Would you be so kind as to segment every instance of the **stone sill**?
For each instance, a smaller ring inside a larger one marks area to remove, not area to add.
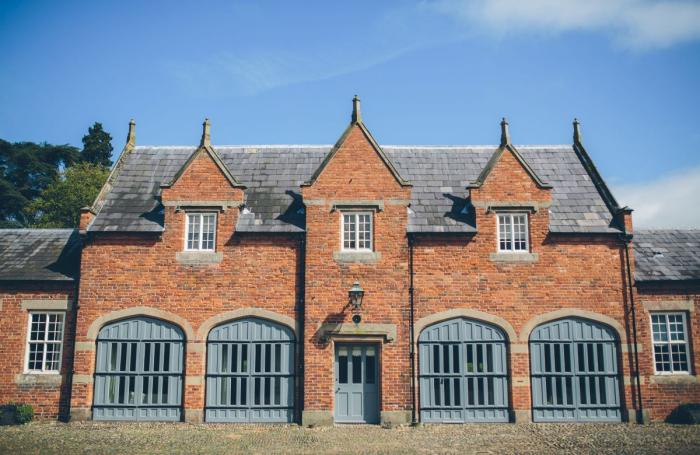
[[[333,251],[333,258],[336,262],[341,263],[361,263],[370,264],[378,262],[381,258],[381,254],[377,252],[369,251]]]
[[[199,265],[216,264],[222,262],[223,256],[223,252],[210,252],[188,251],[176,252],[176,261],[185,265]]]
[[[495,262],[522,263],[528,263],[537,262],[540,256],[536,253],[491,253],[489,257],[490,261]]]
[[[698,382],[696,376],[687,374],[671,374],[665,375],[659,374],[661,375],[656,375],[650,376],[649,381],[651,384],[668,385],[674,385],[695,384]]]
[[[63,381],[63,375],[55,373],[37,374],[28,373],[24,374],[19,374],[15,376],[15,383],[21,386],[60,386]]]

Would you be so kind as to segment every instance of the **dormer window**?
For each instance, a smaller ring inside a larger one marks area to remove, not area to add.
[[[216,222],[216,213],[186,213],[185,251],[215,251]]]
[[[347,212],[342,213],[341,236],[342,250],[347,251],[372,251],[372,212]]]
[[[497,215],[498,252],[509,253],[526,253],[529,251],[528,226],[528,218],[526,213],[501,213]]]

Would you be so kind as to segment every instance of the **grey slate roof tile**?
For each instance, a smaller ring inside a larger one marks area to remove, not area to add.
[[[71,229],[0,229],[0,281],[25,281],[30,280],[73,281],[78,275],[81,240],[77,230]]]
[[[635,261],[635,279],[639,282],[690,280],[700,280],[700,230],[635,230],[633,242]]]
[[[476,232],[473,209],[468,199],[467,184],[476,180],[497,146],[456,146],[444,147],[422,146],[383,146],[383,150],[403,177],[413,184],[408,232]],[[303,232],[305,223],[299,184],[309,180],[332,146],[219,146],[214,148],[233,175],[246,186],[246,205],[251,214],[240,217],[237,230],[251,232]],[[194,151],[196,147],[158,147],[138,146],[130,153],[105,200],[104,205],[90,227],[90,231],[122,231],[159,232],[163,230],[163,212],[158,197],[160,184],[171,179]],[[612,216],[571,146],[516,147],[537,175],[554,187],[549,229],[553,232],[583,232],[610,233],[619,231],[611,226]]]

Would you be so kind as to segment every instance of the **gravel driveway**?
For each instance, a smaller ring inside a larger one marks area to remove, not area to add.
[[[22,454],[37,453],[60,453],[67,455],[82,453],[256,453],[264,454],[281,453],[464,453],[494,454],[569,453],[583,454],[700,453],[700,426],[601,424],[545,424],[515,425],[509,424],[436,425],[387,429],[375,426],[343,426],[307,429],[296,426],[265,426],[212,424],[198,425],[163,423],[77,423],[65,424],[53,423],[33,423],[20,427],[0,427],[0,453]]]

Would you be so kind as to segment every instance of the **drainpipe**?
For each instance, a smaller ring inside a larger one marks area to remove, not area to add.
[[[304,356],[305,300],[305,264],[306,250],[305,233],[300,237],[299,244],[299,294],[297,312],[299,320],[298,327],[298,332],[297,347],[299,359],[298,366],[298,384],[299,398],[298,402],[299,418],[301,419],[304,408],[304,378],[305,374],[304,367]]]
[[[409,302],[410,306],[409,313],[409,351],[410,367],[411,381],[410,386],[412,402],[412,425],[417,425],[416,406],[416,395],[415,372],[415,353],[414,348],[415,344],[414,323],[414,269],[413,265],[414,243],[414,237],[410,234],[408,235],[409,257]]]
[[[639,363],[637,331],[636,314],[631,269],[630,262],[629,245],[632,239],[632,235],[622,235],[620,239],[624,242],[625,250],[626,270],[630,301],[632,322],[633,340],[633,347],[635,366],[635,374],[638,408],[637,423],[643,423],[643,404],[641,388],[641,383]]]
[[[79,303],[79,295],[82,266],[82,250],[85,245],[87,236],[86,235],[81,238],[80,245],[77,247],[80,249],[79,254],[77,273],[74,290],[74,302],[72,314],[73,318],[72,329],[73,346],[71,362],[67,369],[66,385],[67,389],[66,397],[67,403],[66,408],[66,415],[62,418],[67,422],[71,420],[72,393],[73,379],[75,372],[75,359],[78,317]]]

